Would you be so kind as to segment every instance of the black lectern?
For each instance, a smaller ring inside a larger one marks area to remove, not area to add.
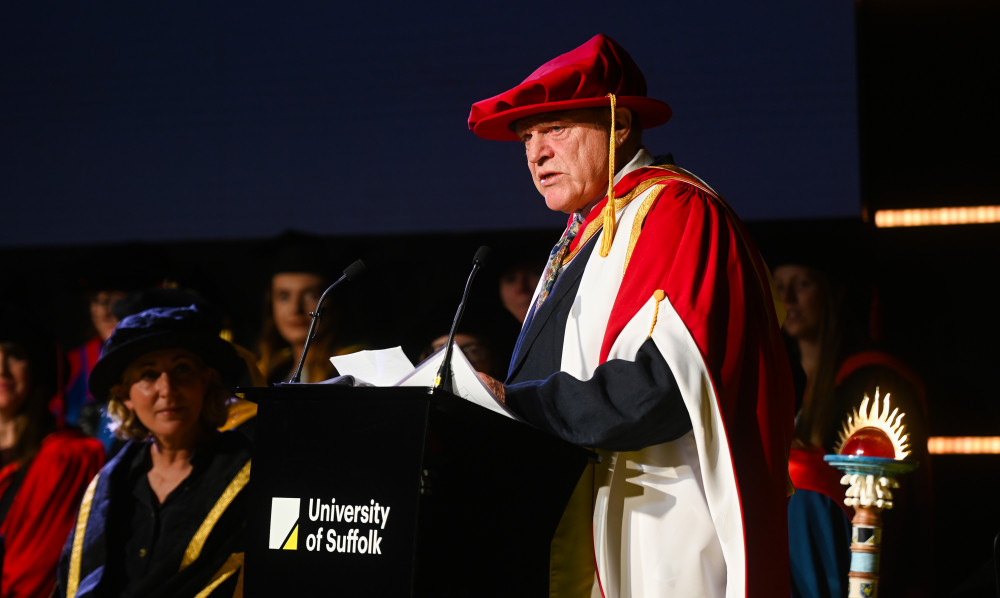
[[[285,385],[245,390],[246,398],[259,404],[250,487],[253,502],[246,559],[245,592],[248,597],[301,596],[434,597],[455,596],[547,596],[549,543],[567,501],[591,453],[452,395],[430,394],[427,388],[359,388],[331,385]]]

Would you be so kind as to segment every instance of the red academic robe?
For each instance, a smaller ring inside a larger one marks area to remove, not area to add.
[[[100,442],[71,430],[61,430],[46,436],[38,453],[30,462],[20,486],[0,527],[4,551],[1,586],[3,598],[43,598],[50,595],[55,582],[56,567],[63,547],[72,528],[83,493],[104,462],[104,449]],[[7,490],[21,464],[10,464],[0,469],[0,495]]]
[[[580,309],[572,313],[566,326],[562,370],[585,381],[599,364],[611,359],[633,359],[641,343],[652,337],[677,380],[693,423],[693,438],[633,452],[609,454],[596,475],[595,546],[601,590],[607,596],[638,595],[655,587],[668,596],[660,579],[673,574],[668,560],[685,557],[686,539],[662,535],[693,532],[720,546],[726,563],[718,564],[718,547],[712,562],[702,564],[707,585],[726,567],[726,597],[789,595],[787,540],[788,450],[792,440],[794,392],[768,271],[741,224],[722,199],[696,177],[674,167],[644,167],[625,174],[615,186],[617,224],[609,256],[592,251],[577,295]],[[627,484],[645,486],[644,497],[675,492],[676,501],[702,502],[691,514],[674,515],[630,491]],[[592,236],[602,234],[604,199],[590,212],[571,248],[571,257]],[[685,459],[697,470],[687,491],[670,486],[674,472],[683,472]],[[633,562],[658,552],[662,570],[650,574],[651,562]]]

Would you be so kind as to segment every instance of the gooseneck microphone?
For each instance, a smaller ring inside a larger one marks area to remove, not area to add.
[[[311,342],[315,336],[315,331],[321,317],[322,309],[326,296],[332,289],[345,280],[354,280],[366,270],[366,265],[359,259],[352,263],[343,271],[343,275],[339,278],[324,291],[318,300],[316,310],[309,313],[312,318],[302,353],[297,366],[292,376],[288,379],[288,383],[296,383],[300,382],[301,374]]]
[[[445,348],[444,358],[436,376],[431,392],[444,391],[454,394],[454,383],[451,362],[454,338],[459,323],[463,315],[473,279],[480,268],[487,260],[491,252],[490,248],[486,246],[480,246],[474,257],[473,266],[469,276],[458,308],[451,327]]]

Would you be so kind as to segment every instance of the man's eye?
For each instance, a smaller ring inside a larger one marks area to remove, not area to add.
[[[140,380],[150,381],[154,381],[158,379],[159,375],[157,371],[150,369],[146,369],[148,370],[143,370],[140,374]]]

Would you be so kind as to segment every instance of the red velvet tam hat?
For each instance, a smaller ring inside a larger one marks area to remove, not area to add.
[[[650,128],[668,122],[673,112],[665,102],[646,97],[647,91],[645,77],[628,53],[615,41],[600,33],[581,46],[546,63],[537,69],[519,85],[499,95],[473,104],[468,121],[470,129],[479,137],[492,140],[518,140],[511,127],[516,120],[541,113],[595,107],[610,106],[609,93],[615,93],[617,106],[631,109],[636,113],[643,128]]]

